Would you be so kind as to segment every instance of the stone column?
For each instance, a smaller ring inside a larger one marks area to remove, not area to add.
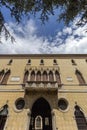
[[[41,71],[41,81],[43,81],[43,71]]]
[[[28,81],[30,81],[31,71],[29,71]]]
[[[55,72],[54,70],[53,73],[54,81],[56,81]]]
[[[49,71],[47,71],[47,79],[49,82]]]
[[[52,130],[56,130],[56,119],[54,110],[51,111],[52,119]]]
[[[37,70],[35,70],[35,82],[36,80],[37,74]]]
[[[27,125],[26,130],[29,130],[31,117],[31,110],[29,108],[27,111]]]

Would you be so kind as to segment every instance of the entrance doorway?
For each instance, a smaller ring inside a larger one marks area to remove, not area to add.
[[[31,117],[30,126],[29,130],[52,130],[52,124],[51,109],[49,104],[44,98],[40,98],[37,100],[36,101],[33,105],[31,112]]]

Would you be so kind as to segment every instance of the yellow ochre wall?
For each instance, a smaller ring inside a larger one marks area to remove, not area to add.
[[[85,84],[86,85],[79,85],[78,79],[77,78],[75,74],[75,70],[78,69],[82,74],[86,82],[87,83],[87,65],[86,58],[87,60],[87,55],[79,55],[81,54],[76,55],[72,54],[70,55],[58,54],[60,55],[55,54],[51,55],[45,55],[47,54],[40,55],[36,54],[38,55],[0,55],[0,72],[2,69],[7,70],[5,69],[10,69],[11,70],[11,74],[8,81],[6,85],[0,85],[0,108],[4,106],[6,104],[8,104],[9,108],[8,107],[9,112],[7,120],[5,126],[4,130],[28,130],[29,120],[28,116],[29,112],[31,109],[34,102],[40,97],[44,97],[49,103],[52,110],[53,111],[54,111],[56,123],[56,130],[78,130],[77,127],[74,114],[74,107],[76,102],[82,109],[85,115],[86,118],[87,116],[87,84]],[[56,96],[55,93],[51,94],[52,93],[51,91],[48,93],[44,91],[45,92],[39,92],[39,91],[35,93],[31,92],[26,96],[26,92],[23,85],[23,77],[26,69],[28,69],[32,68],[36,68],[37,70],[46,69],[56,70],[57,67],[60,74],[62,85],[61,87],[58,87],[58,92]],[[67,111],[62,112],[64,111],[59,110],[58,105],[58,99],[60,99],[61,98],[65,98],[68,102],[68,106],[69,104]],[[26,104],[24,109],[20,111],[17,111],[15,107],[15,102],[19,97],[23,97],[25,101],[25,105]],[[16,77],[20,77],[20,81],[11,81],[11,78],[16,76]],[[43,59],[44,61],[44,65],[40,65],[40,60]],[[76,64],[77,65],[72,65],[71,60],[74,59]],[[56,65],[53,64],[53,60],[56,59],[58,64]],[[8,63],[11,58],[13,61],[11,65],[8,65]],[[31,65],[27,65],[27,63],[30,58],[31,60]],[[72,81],[68,81],[67,78],[70,77],[72,78]]]

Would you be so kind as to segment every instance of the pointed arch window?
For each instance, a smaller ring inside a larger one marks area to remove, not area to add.
[[[35,119],[35,129],[38,130],[42,130],[42,117],[41,116],[37,116]]]
[[[0,72],[0,80],[1,82],[3,75],[4,77],[4,70],[3,70],[1,71]]]
[[[5,124],[7,119],[8,113],[8,105],[7,104],[3,106],[0,111],[0,130],[4,130]]]
[[[53,72],[51,70],[49,73],[49,79],[50,83],[52,81],[54,81]]]
[[[61,85],[61,80],[60,75],[58,71],[56,71],[55,74],[56,80],[59,85]]]
[[[13,61],[14,60],[10,59],[8,65],[11,65]]]
[[[76,72],[75,73],[80,84],[85,84],[86,83],[80,71],[76,70]]]
[[[3,80],[2,78],[1,84],[7,84],[9,77],[11,73],[11,71],[9,69],[4,75]]]
[[[31,59],[29,59],[27,63],[28,64],[30,65],[31,63]]]
[[[71,63],[72,61],[72,65],[76,65],[75,59],[74,61],[72,58]]]
[[[41,73],[42,72],[38,71],[36,77],[36,81],[41,81]]]
[[[75,112],[74,113],[76,121],[76,122],[78,129],[79,130],[87,130],[87,122],[83,112],[82,112],[81,108],[77,105],[75,107]]]
[[[53,61],[53,64],[57,65],[57,60],[55,58]]]
[[[29,73],[27,70],[24,75],[23,83],[26,83],[28,79]]]
[[[35,73],[36,72],[32,71],[30,77],[30,81],[35,81]]]
[[[41,66],[42,65],[44,64],[44,60],[42,58],[40,61]]]
[[[47,72],[45,70],[43,73],[43,81],[48,81],[48,79]]]

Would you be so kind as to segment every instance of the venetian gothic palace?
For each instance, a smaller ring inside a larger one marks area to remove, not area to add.
[[[87,130],[87,54],[52,54],[48,54],[50,55],[45,54],[39,55],[40,54],[35,55],[29,54],[31,55],[0,55],[0,130]]]

